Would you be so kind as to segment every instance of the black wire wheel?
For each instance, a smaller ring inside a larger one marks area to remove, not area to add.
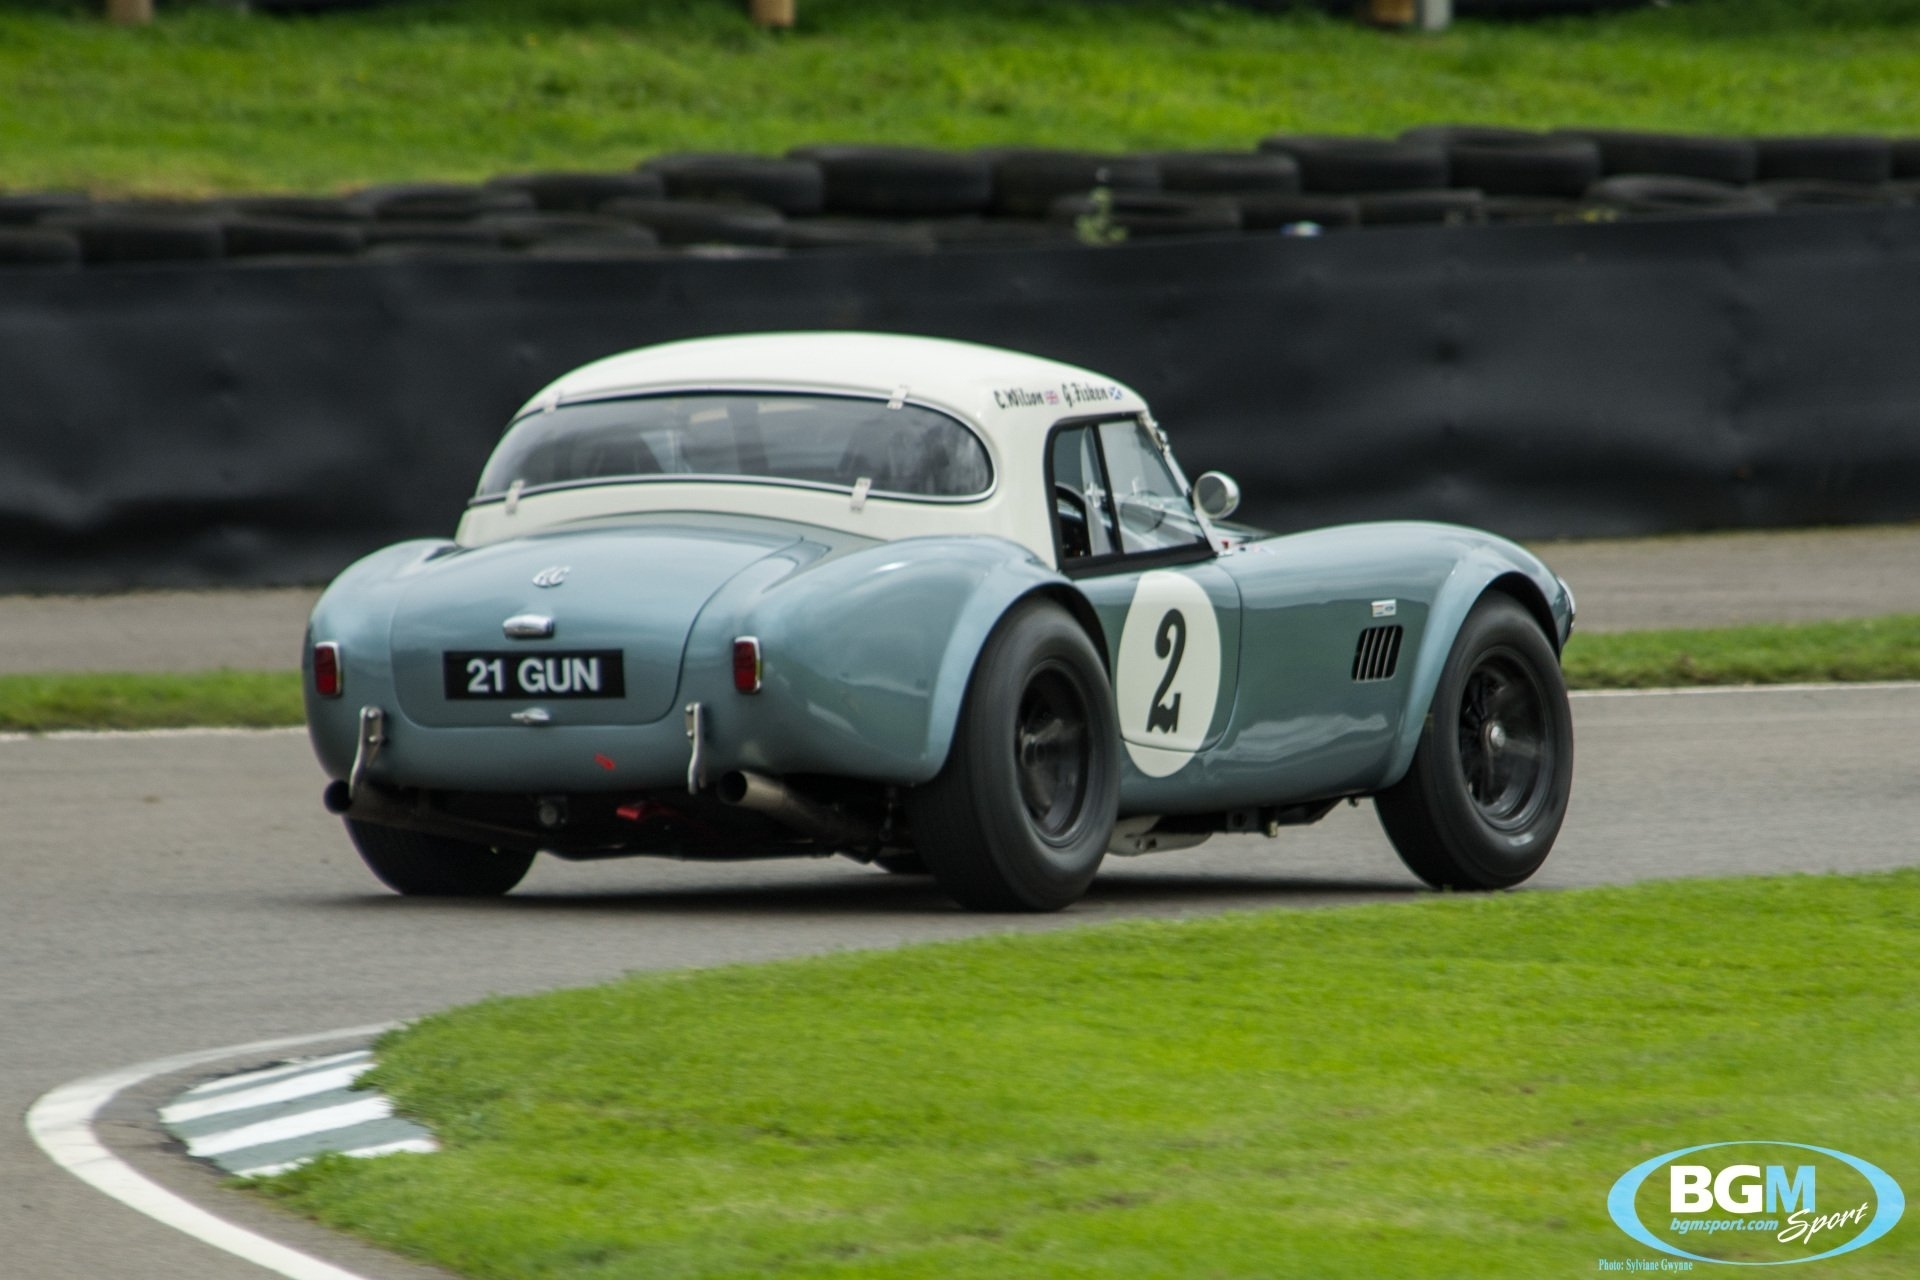
[[[434,834],[345,819],[349,836],[366,865],[382,883],[400,894],[409,896],[496,897],[508,893],[523,879],[534,859],[535,854],[495,849]]]
[[[1573,758],[1572,718],[1556,652],[1532,614],[1509,596],[1491,592],[1477,604],[1463,625],[1443,671],[1409,773],[1375,798],[1378,815],[1393,845],[1409,869],[1434,888],[1485,890],[1511,887],[1530,877],[1546,859],[1563,823],[1570,793]]]
[[[1108,674],[1091,639],[1063,607],[1037,598],[1016,606],[997,626],[976,663],[947,760],[936,779],[910,793],[909,816],[919,856],[944,891],[970,910],[1058,911],[1081,897],[1097,872],[1111,837],[1119,795],[1119,731]]]

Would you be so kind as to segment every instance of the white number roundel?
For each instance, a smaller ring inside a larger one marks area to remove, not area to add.
[[[1122,737],[1136,768],[1151,777],[1169,776],[1187,764],[1205,739],[1216,709],[1222,668],[1218,619],[1205,590],[1191,578],[1176,572],[1155,570],[1141,576],[1123,626],[1115,679],[1115,691]]]

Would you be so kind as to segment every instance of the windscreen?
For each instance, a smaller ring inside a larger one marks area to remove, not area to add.
[[[941,413],[910,405],[890,409],[886,402],[839,397],[741,393],[702,393],[602,401],[568,405],[524,418],[511,428],[484,469],[477,498],[498,497],[519,481],[524,489],[626,479],[719,478],[851,488],[864,479],[873,493],[935,498],[964,498],[984,495],[992,486],[992,467],[984,445],[969,429]]]

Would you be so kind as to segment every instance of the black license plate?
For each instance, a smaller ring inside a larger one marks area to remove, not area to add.
[[[447,651],[443,659],[445,695],[450,700],[495,699],[528,700],[625,697],[622,651],[618,650],[583,650],[527,652],[523,651]]]

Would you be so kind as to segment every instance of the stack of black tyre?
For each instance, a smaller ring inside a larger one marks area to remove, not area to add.
[[[1393,139],[1277,134],[1246,151],[1101,152],[1016,148],[958,151],[851,144],[802,146],[779,157],[721,153],[668,153],[627,172],[551,172],[502,176],[480,184],[419,183],[372,187],[346,196],[252,196],[199,201],[97,201],[69,192],[0,193],[0,267],[248,260],[483,258],[504,255],[597,260],[679,254],[746,256],[839,251],[922,252],[970,246],[1098,246],[1165,237],[1320,233],[1373,225],[1607,221],[1652,216],[1740,215],[1815,207],[1907,205],[1920,199],[1920,139],[1849,136],[1733,138],[1574,128],[1543,132],[1470,125],[1416,127]]]

